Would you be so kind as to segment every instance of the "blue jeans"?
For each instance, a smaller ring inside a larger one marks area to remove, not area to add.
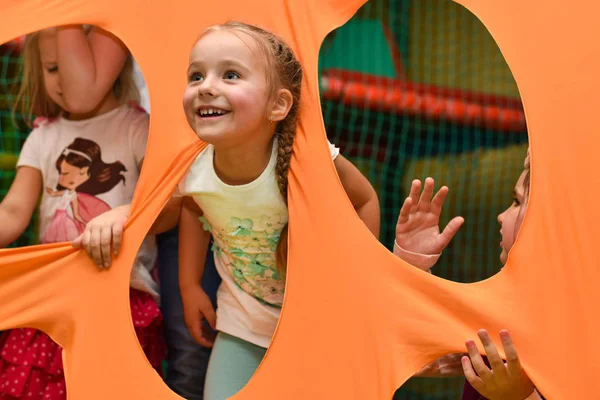
[[[205,348],[195,342],[188,330],[184,319],[183,306],[178,283],[178,230],[176,228],[157,236],[159,267],[159,275],[161,291],[161,307],[164,319],[165,333],[168,352],[167,358],[168,366],[166,384],[176,393],[189,400],[202,400],[206,373],[210,356],[211,349]],[[202,285],[216,308],[216,293],[221,281],[215,267],[213,254],[210,250],[207,256]]]

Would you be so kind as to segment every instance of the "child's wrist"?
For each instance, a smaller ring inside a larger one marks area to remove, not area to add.
[[[202,291],[204,291],[204,290],[200,284],[185,282],[187,283],[183,284],[180,282],[179,286],[181,294],[182,293],[192,291],[197,291],[198,289]]]
[[[420,269],[428,271],[432,267],[436,264],[442,253],[436,254],[424,254],[411,252],[402,248],[395,240],[393,253],[404,261]]]

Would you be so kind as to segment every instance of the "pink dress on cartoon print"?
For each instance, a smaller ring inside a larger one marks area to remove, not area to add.
[[[44,187],[56,185],[57,155],[61,154],[68,145],[81,138],[97,143],[103,153],[110,154],[125,164],[129,174],[127,182],[136,182],[139,176],[133,174],[138,168],[139,160],[144,157],[148,128],[148,115],[128,106],[122,106],[99,117],[83,121],[69,121],[59,118],[53,121],[43,121],[31,132],[21,152],[18,166],[28,166],[41,170],[44,177]],[[62,348],[43,332],[28,328],[20,328],[6,331],[0,334],[0,400],[66,400],[67,392],[62,361]],[[116,190],[104,193],[103,201],[95,196],[78,191],[66,189],[60,196],[44,195],[40,209],[41,243],[68,242],[77,237],[84,230],[86,222],[118,205],[131,201],[133,185],[125,186],[120,183]],[[164,341],[161,312],[153,295],[147,291],[130,288],[130,306],[133,325],[139,342],[150,364],[160,375],[166,350]],[[142,268],[154,257],[142,252],[144,256],[139,259]],[[73,210],[73,200],[76,200],[76,210]]]
[[[94,196],[83,193],[72,192],[68,190],[65,190],[54,213],[52,219],[41,240],[42,243],[51,243],[72,241],[80,235],[84,230],[86,225],[75,218],[72,203],[77,198],[79,216],[86,222],[101,214],[110,210],[110,206],[103,201]]]

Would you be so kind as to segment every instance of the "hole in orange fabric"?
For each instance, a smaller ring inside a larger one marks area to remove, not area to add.
[[[3,223],[0,232],[0,247],[13,247],[74,241],[81,235],[94,219],[120,206],[131,202],[144,158],[149,129],[149,107],[148,94],[140,71],[125,45],[109,33],[92,26],[70,26],[46,29],[14,40],[0,46],[0,99],[0,138],[2,145],[0,152],[0,175],[2,186],[0,213]],[[0,341],[0,396],[63,399],[66,395],[60,347],[43,332],[32,329],[16,329],[3,332]],[[152,275],[156,262],[156,247],[153,236],[144,241],[133,267],[130,293],[133,323],[141,345],[153,366],[160,372],[164,358],[162,318],[158,303],[158,288]]]
[[[340,147],[341,154],[359,168],[376,190],[381,208],[381,243],[393,250],[399,211],[410,192],[412,180],[435,179],[434,195],[445,184],[449,189],[439,220],[442,229],[456,216],[464,217],[464,223],[444,250],[432,270],[435,275],[458,282],[476,282],[492,276],[502,268],[500,242],[513,242],[518,230],[505,224],[505,241],[501,237],[498,217],[507,207],[510,220],[513,189],[521,173],[528,146],[527,128],[519,93],[512,74],[497,45],[483,24],[463,6],[447,0],[395,1],[374,0],[365,4],[351,20],[328,36],[321,49],[319,62],[322,108],[329,141]],[[419,379],[409,380],[395,395],[395,399],[419,397],[424,399],[455,398],[462,393],[464,378],[448,379]],[[422,235],[423,240],[407,240],[407,250],[426,247],[427,234]]]

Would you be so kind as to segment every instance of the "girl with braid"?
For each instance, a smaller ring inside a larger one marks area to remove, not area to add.
[[[160,215],[151,231],[162,231],[179,221],[180,249],[179,281],[186,323],[193,336],[200,344],[213,347],[206,378],[204,400],[223,400],[232,396],[245,386],[262,360],[277,325],[284,297],[287,245],[287,177],[298,120],[303,70],[291,49],[281,38],[260,28],[239,22],[231,22],[206,29],[192,49],[188,71],[188,84],[182,101],[189,125],[208,146],[201,152],[178,187],[178,193]],[[376,193],[365,177],[330,144],[330,151],[340,179],[358,214],[375,236],[379,233],[379,207]],[[207,246],[212,235],[216,267],[223,281],[218,289],[216,314],[208,297],[200,285]],[[110,231],[114,225],[123,223],[130,210],[125,206],[120,217],[116,216],[109,222],[88,225],[88,229]],[[97,249],[110,259],[110,248],[89,240],[82,244],[90,253]],[[202,328],[203,317],[218,333],[215,338]]]

